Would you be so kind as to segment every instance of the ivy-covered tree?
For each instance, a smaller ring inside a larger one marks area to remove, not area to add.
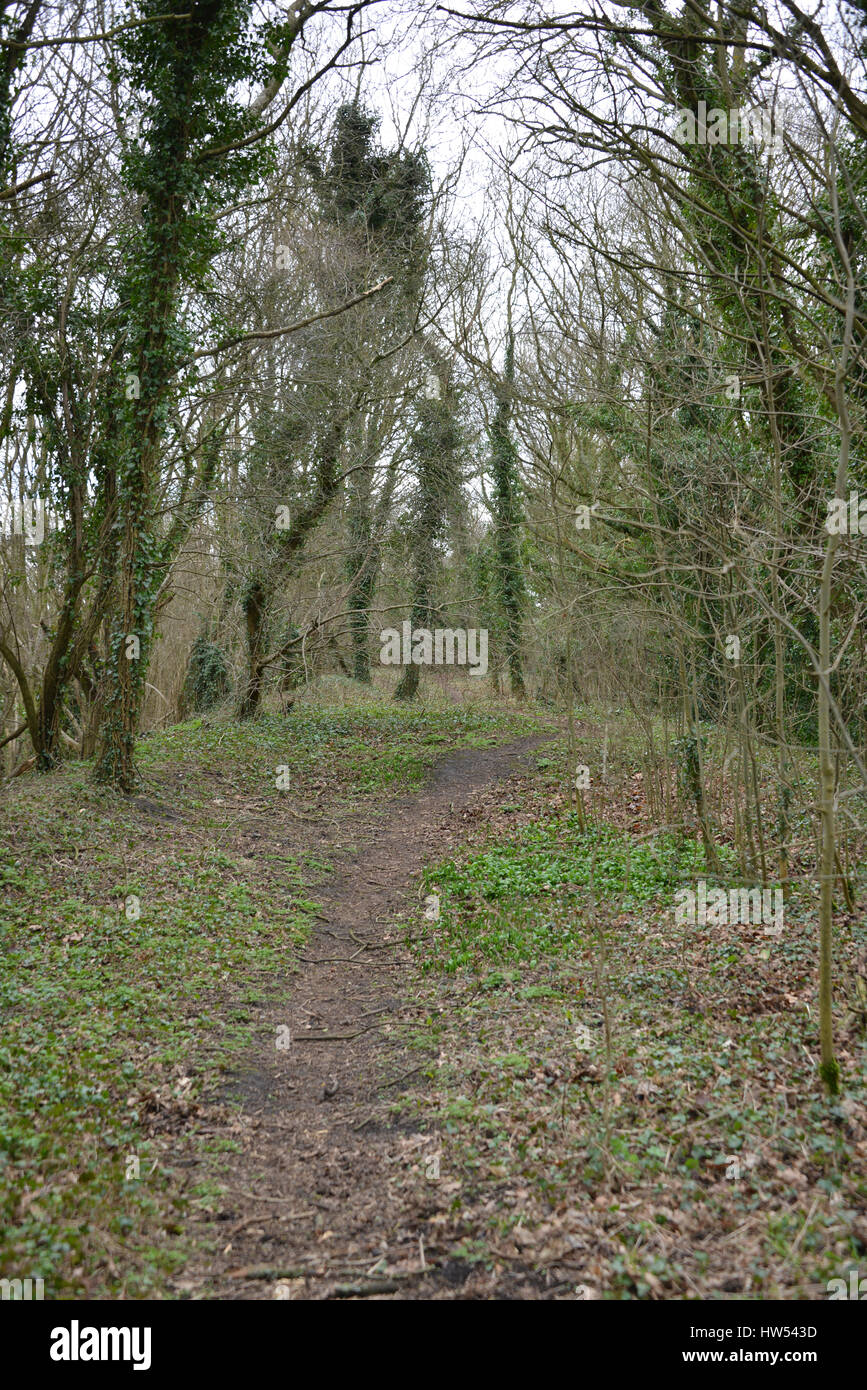
[[[525,690],[522,666],[521,629],[526,594],[521,559],[522,513],[517,451],[510,430],[514,381],[514,336],[509,332],[503,375],[495,384],[497,404],[491,428],[491,447],[490,468],[493,484],[491,500],[494,520],[494,546],[496,558],[496,590],[503,623],[505,647],[512,694],[522,698]]]
[[[460,425],[458,393],[453,378],[452,365],[441,352],[428,344],[428,355],[432,364],[431,385],[436,384],[430,395],[418,403],[416,427],[410,441],[410,456],[415,475],[415,490],[411,501],[413,516],[410,533],[413,562],[413,595],[410,619],[412,629],[432,626],[440,561],[439,544],[445,537],[449,515],[455,511],[461,484],[461,452],[463,440]],[[406,667],[395,691],[395,699],[405,701],[415,699],[419,689],[420,667],[411,661]]]
[[[133,745],[153,634],[156,601],[180,538],[175,529],[162,530],[157,506],[161,451],[170,426],[171,408],[192,358],[192,329],[181,313],[184,293],[191,288],[206,289],[210,267],[220,244],[216,214],[263,173],[268,149],[257,137],[258,108],[238,98],[245,86],[281,82],[288,49],[299,31],[299,21],[279,32],[255,35],[251,29],[254,6],[247,0],[196,0],[184,15],[129,31],[121,39],[116,80],[130,91],[130,111],[137,134],[129,139],[123,169],[124,182],[140,201],[141,221],[129,237],[118,301],[123,323],[122,357],[109,412],[111,432],[101,443],[101,465],[111,476],[116,580],[104,700],[105,711],[95,775],[127,792],[134,786]],[[159,0],[145,0],[143,15],[160,13]]]
[[[388,462],[381,497],[375,496],[375,473],[393,425],[396,384],[406,358],[423,279],[425,245],[420,229],[429,176],[423,157],[408,151],[384,153],[376,142],[377,118],[356,104],[340,106],[331,131],[327,159],[309,147],[301,155],[313,206],[310,216],[312,239],[326,246],[317,271],[317,294],[359,299],[374,285],[388,282],[387,292],[365,301],[343,319],[326,321],[299,344],[297,360],[282,373],[293,378],[292,391],[278,381],[269,391],[259,450],[252,462],[250,482],[259,499],[291,501],[289,523],[280,531],[270,525],[247,565],[242,601],[249,674],[239,702],[239,716],[248,719],[259,711],[268,670],[277,667],[285,654],[281,646],[269,651],[272,613],[277,597],[298,571],[306,545],[346,487],[348,544],[345,565],[355,676],[369,680],[368,616],[376,586],[382,533],[397,476],[394,457]],[[309,279],[302,263],[297,264],[294,279]]]
[[[325,212],[346,234],[364,246],[372,272],[394,276],[395,289],[384,309],[396,327],[410,331],[419,313],[428,248],[421,226],[430,189],[429,172],[423,154],[407,150],[383,151],[377,143],[378,118],[357,104],[345,104],[337,113],[329,163],[318,179]],[[370,683],[369,615],[375,596],[381,559],[383,522],[388,513],[396,475],[395,468],[389,469],[382,495],[377,503],[374,490],[375,452],[371,447],[369,423],[360,421],[354,438],[357,460],[348,485],[346,574],[349,587],[349,622],[353,653],[353,675],[361,682]],[[383,377],[394,366],[391,362],[379,374]]]

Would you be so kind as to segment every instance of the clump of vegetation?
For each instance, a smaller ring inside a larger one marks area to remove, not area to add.
[[[231,692],[232,685],[227,660],[221,648],[202,634],[196,639],[190,652],[184,689],[184,702],[186,707],[197,713],[208,712],[228,698]]]

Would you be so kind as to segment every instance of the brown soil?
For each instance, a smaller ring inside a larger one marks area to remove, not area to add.
[[[437,1136],[391,1114],[396,1096],[431,1060],[397,1039],[395,1024],[412,1016],[411,960],[405,944],[407,924],[422,921],[419,874],[424,864],[447,856],[463,841],[479,795],[519,770],[523,755],[544,740],[534,736],[498,749],[455,751],[442,759],[423,792],[391,802],[377,820],[360,814],[319,835],[319,848],[341,866],[315,893],[323,912],[287,994],[261,1017],[262,1046],[239,1067],[201,1118],[241,1146],[218,1176],[229,1192],[223,1208],[207,1218],[202,1247],[216,1243],[216,1253],[201,1254],[174,1283],[174,1294],[225,1299],[382,1297],[389,1298],[485,1298],[495,1293],[483,1268],[452,1256],[445,1231],[450,1203],[449,1183],[438,1181]],[[514,1273],[495,1296],[530,1296],[537,1276]],[[349,839],[354,850],[341,860],[339,852]]]

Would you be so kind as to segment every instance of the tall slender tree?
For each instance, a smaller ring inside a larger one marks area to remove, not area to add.
[[[525,588],[521,557],[521,537],[522,515],[517,450],[511,435],[512,400],[515,374],[514,353],[514,334],[509,332],[502,378],[495,381],[496,409],[491,427],[491,448],[490,467],[493,483],[491,502],[493,510],[498,599],[502,614],[506,653],[512,694],[518,697],[524,697],[525,689],[522,665],[522,644],[521,631],[525,597]]]
[[[411,530],[413,566],[413,593],[410,619],[412,630],[430,626],[434,609],[440,561],[439,543],[444,539],[449,516],[460,490],[460,460],[463,439],[460,426],[458,393],[454,382],[452,364],[440,350],[428,341],[427,354],[431,365],[430,394],[418,403],[416,426],[410,442],[410,453],[415,475],[415,489],[412,501],[414,514]],[[412,660],[406,667],[395,691],[396,700],[408,701],[416,698],[419,687],[420,665]]]

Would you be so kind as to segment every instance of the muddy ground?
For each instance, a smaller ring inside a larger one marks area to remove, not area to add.
[[[221,1299],[378,1297],[382,1298],[539,1297],[547,1280],[528,1268],[495,1275],[471,1263],[449,1257],[450,1183],[439,1180],[437,1136],[391,1114],[396,1096],[420,1070],[419,1054],[399,1042],[395,1026],[412,1018],[416,1005],[407,984],[413,966],[399,918],[419,920],[419,872],[425,863],[442,858],[461,842],[479,796],[519,773],[528,752],[543,740],[533,736],[500,748],[459,750],[443,757],[422,792],[397,798],[377,819],[364,812],[337,825],[311,830],[309,842],[337,858],[338,871],[315,890],[322,912],[295,974],[257,1023],[261,1041],[199,1117],[218,1134],[222,1126],[239,1147],[221,1176],[233,1200],[206,1219],[200,1235],[206,1245],[217,1241],[218,1256],[202,1254],[175,1282],[174,1294]]]

